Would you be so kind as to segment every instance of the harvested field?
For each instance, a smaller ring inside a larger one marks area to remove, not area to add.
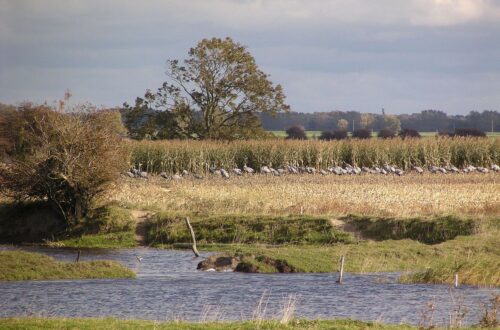
[[[234,177],[228,180],[210,174],[201,181],[188,176],[180,180],[167,180],[160,177],[152,177],[146,180],[124,178],[110,191],[108,199],[128,208],[166,211],[185,214],[227,214],[292,215],[301,214],[338,216],[352,214],[406,217],[454,214],[459,215],[469,215],[478,218],[486,216],[498,216],[500,212],[500,177],[497,173],[437,175],[427,173],[423,175],[409,174],[401,177],[372,175],[350,176],[292,175],[281,177],[261,175]]]

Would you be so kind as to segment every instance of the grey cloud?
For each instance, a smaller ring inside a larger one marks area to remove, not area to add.
[[[51,100],[60,97],[66,88],[72,89],[76,98],[100,104],[114,105],[133,100],[148,88],[156,89],[164,78],[166,58],[183,58],[189,48],[204,37],[229,36],[247,46],[261,67],[270,74],[273,81],[282,84],[293,108],[298,111],[328,111],[336,108],[373,111],[384,105],[398,112],[409,112],[429,108],[438,108],[451,112],[465,112],[473,109],[498,108],[500,98],[494,87],[500,80],[500,19],[499,0],[395,0],[373,1],[369,0],[333,1],[312,0],[180,1],[79,1],[75,0],[17,1],[0,0],[0,102],[18,102],[26,99]]]

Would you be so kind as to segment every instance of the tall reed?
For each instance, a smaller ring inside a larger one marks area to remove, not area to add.
[[[500,139],[454,138],[437,138],[435,139],[403,140],[399,139],[381,140],[310,141],[267,140],[263,141],[237,141],[233,142],[180,140],[162,141],[129,141],[128,146],[131,154],[132,166],[151,172],[161,172],[174,173],[186,170],[191,172],[204,173],[208,171],[209,167],[240,168],[245,165],[258,169],[262,166],[282,167],[286,165],[309,166],[319,169],[346,163],[359,166],[379,166],[390,164],[407,169],[414,165],[420,166],[437,165],[453,165],[460,167],[469,165],[488,166],[494,163],[500,163]]]

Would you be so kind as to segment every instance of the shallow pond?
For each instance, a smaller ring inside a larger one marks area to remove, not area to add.
[[[195,259],[191,252],[139,248],[110,250],[104,249],[82,250],[81,260],[107,259],[120,261],[137,273],[137,279],[111,280],[75,280],[0,282],[0,317],[30,315],[76,317],[95,317],[112,316],[120,318],[165,320],[180,319],[194,321],[251,319],[261,298],[263,303],[259,315],[268,318],[280,318],[285,300],[292,295],[295,306],[295,318],[350,318],[364,320],[377,320],[389,323],[401,322],[418,324],[428,303],[433,302],[435,306],[434,323],[447,325],[451,316],[459,306],[468,309],[463,323],[477,323],[482,312],[481,304],[490,300],[493,293],[500,294],[500,289],[485,289],[467,286],[454,289],[444,285],[406,285],[397,283],[397,274],[384,273],[372,274],[345,274],[343,285],[335,284],[337,274],[257,274],[201,272],[195,269],[200,258]],[[22,248],[29,251],[45,253],[60,260],[74,261],[76,256],[74,249]],[[0,249],[14,249],[3,245]],[[137,257],[143,258],[140,263]]]

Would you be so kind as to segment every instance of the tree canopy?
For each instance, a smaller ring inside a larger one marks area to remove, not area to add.
[[[163,133],[172,137],[231,139],[242,139],[252,137],[262,128],[257,113],[268,113],[272,115],[289,110],[281,85],[273,85],[266,74],[259,69],[253,57],[245,47],[229,38],[203,39],[189,51],[188,56],[184,61],[168,60],[166,74],[168,78],[156,92],[147,91],[144,98],[137,98],[135,107],[130,109],[130,113],[139,109],[148,109],[170,113],[164,119],[163,127],[167,127],[171,134]]]

